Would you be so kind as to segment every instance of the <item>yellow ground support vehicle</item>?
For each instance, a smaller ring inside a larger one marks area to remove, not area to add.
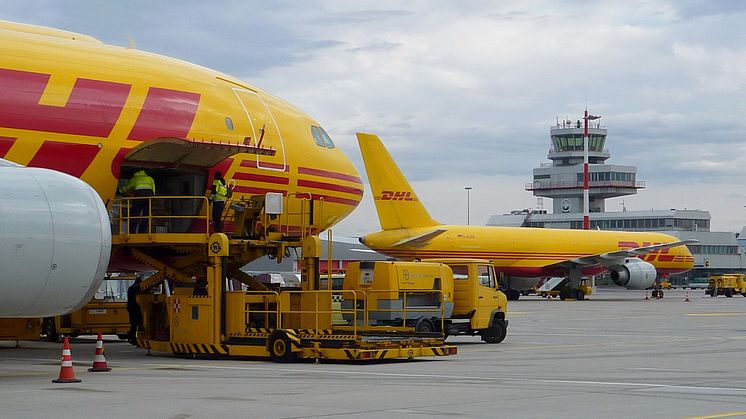
[[[81,308],[69,314],[43,319],[42,333],[46,340],[55,342],[59,340],[60,336],[66,336],[75,337],[80,335],[115,334],[121,339],[126,339],[130,326],[128,313],[126,309],[126,289],[134,280],[134,276],[107,276],[94,298]]]
[[[364,324],[413,327],[419,333],[443,333],[447,335],[479,335],[486,343],[499,343],[506,337],[508,321],[506,320],[507,298],[497,287],[494,269],[488,260],[468,259],[433,259],[420,262],[393,262],[389,261],[353,262],[348,265],[343,290],[363,293],[363,298],[356,301],[343,300],[342,309],[365,308],[368,312],[367,317],[357,316],[358,321],[366,319]],[[351,322],[352,312],[346,312],[342,315]]]
[[[746,297],[746,283],[744,274],[726,274],[718,276],[713,276],[710,278],[708,287],[705,291],[705,294],[714,297],[720,295],[724,295],[727,297],[732,297],[736,294],[741,294]]]
[[[28,340],[39,340],[42,327],[42,320],[38,318],[0,318],[0,331],[3,331],[0,335],[0,341],[7,340],[13,341]]]

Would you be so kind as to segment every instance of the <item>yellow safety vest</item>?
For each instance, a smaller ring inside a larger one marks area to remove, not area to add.
[[[222,181],[216,179],[213,181],[213,185],[215,188],[215,194],[213,200],[218,202],[222,202],[226,201],[227,195],[227,188]]]
[[[128,182],[122,189],[123,193],[130,190],[151,190],[155,195],[155,183],[152,177],[150,177],[145,171],[141,170],[134,173],[132,178]]]

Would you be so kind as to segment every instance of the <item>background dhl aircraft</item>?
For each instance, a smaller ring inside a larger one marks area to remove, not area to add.
[[[645,289],[653,285],[659,272],[664,275],[688,271],[693,268],[693,258],[685,244],[693,241],[679,241],[674,237],[661,233],[477,226],[443,225],[433,220],[378,137],[372,134],[358,133],[357,137],[374,199],[382,231],[363,236],[360,241],[370,248],[387,255],[402,259],[456,257],[481,258],[491,260],[497,270],[513,277],[530,278],[534,286],[538,277],[569,277],[569,288],[565,289],[566,296],[582,298],[581,278],[608,270],[614,282],[629,289]]]
[[[323,210],[315,212],[312,229],[316,233],[340,221],[356,207],[364,194],[361,180],[350,160],[335,145],[319,123],[289,103],[229,76],[189,63],[136,50],[106,45],[92,37],[60,30],[0,21],[0,234],[0,280],[4,290],[0,297],[0,317],[43,316],[68,312],[89,299],[108,269],[111,243],[110,224],[106,208],[115,197],[120,180],[129,178],[134,171],[145,168],[156,180],[158,195],[205,195],[216,171],[221,171],[227,179],[235,180],[234,199],[273,192],[323,201]],[[194,214],[206,214],[206,208],[193,208]],[[289,199],[285,211],[295,211]]]

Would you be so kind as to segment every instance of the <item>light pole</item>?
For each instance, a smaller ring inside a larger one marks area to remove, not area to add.
[[[470,225],[470,192],[472,188],[473,187],[465,187],[465,189],[467,192],[467,225]]]
[[[583,192],[583,229],[587,230],[590,229],[589,212],[589,145],[588,120],[595,120],[600,118],[600,116],[589,115],[587,108],[584,115],[584,132],[583,141],[584,161]]]

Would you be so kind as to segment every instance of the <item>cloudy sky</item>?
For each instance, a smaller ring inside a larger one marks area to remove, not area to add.
[[[713,231],[739,231],[746,221],[746,2],[736,1],[397,1],[195,1],[165,2],[143,1],[0,1],[0,19],[56,27],[92,35],[105,42],[125,46],[130,35],[137,48],[190,61],[237,76],[294,103],[321,122],[339,145],[355,162],[364,178],[364,170],[354,134],[357,130],[378,133],[437,220],[454,224],[467,222],[466,186],[470,186],[471,224],[484,224],[490,215],[536,206],[536,200],[523,186],[532,180],[532,169],[548,159],[549,128],[559,118],[578,119],[586,107],[609,129],[610,163],[638,165],[638,178],[648,185],[636,196],[623,199],[627,210],[682,208],[710,210]],[[337,235],[357,236],[378,229],[369,191],[355,214],[334,229]],[[621,210],[622,198],[607,202],[607,210]]]

